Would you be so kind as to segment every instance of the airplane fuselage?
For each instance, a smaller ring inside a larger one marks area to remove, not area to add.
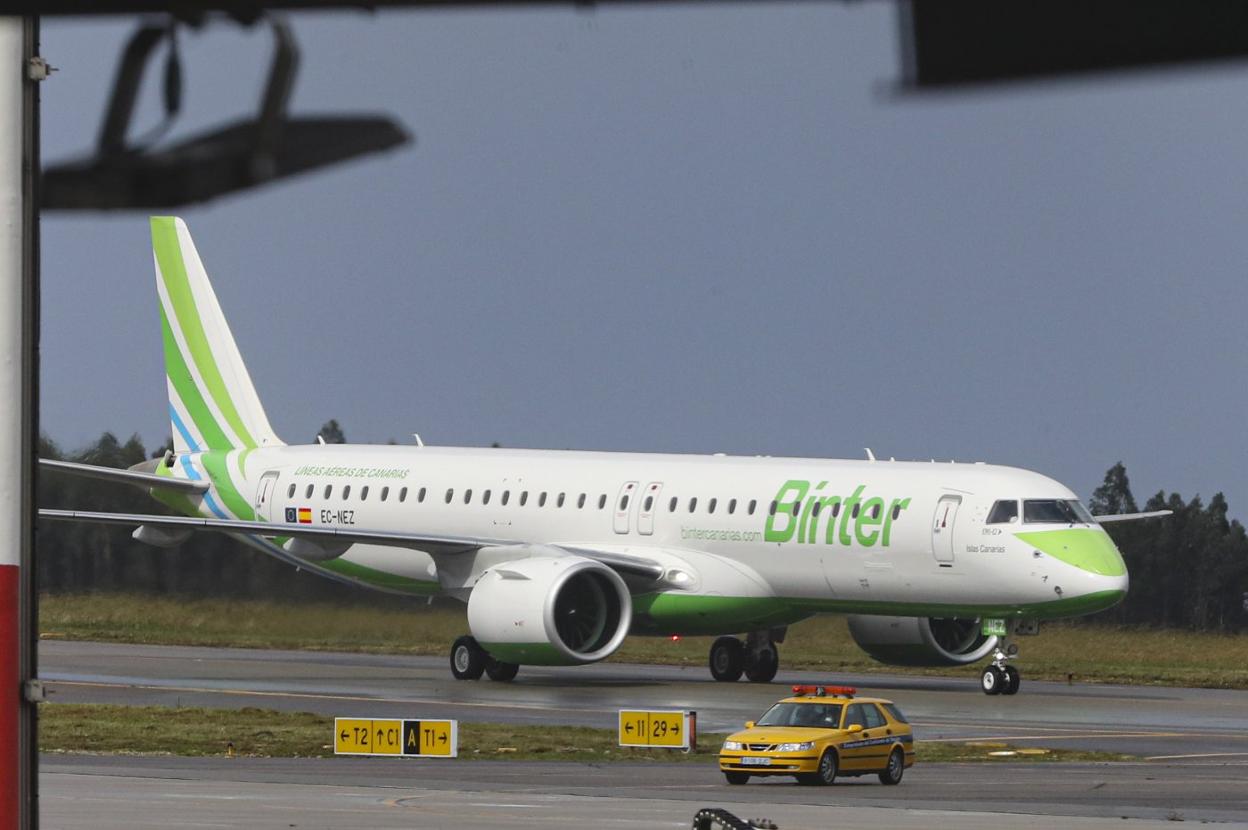
[[[426,447],[315,445],[181,454],[168,475],[211,480],[213,487],[204,497],[173,505],[209,517],[265,520],[277,526],[324,526],[486,538],[503,545],[537,543],[642,557],[662,564],[667,574],[660,589],[634,596],[634,633],[707,634],[786,624],[819,612],[951,617],[1061,617],[1088,613],[1115,605],[1127,588],[1126,571],[1102,528],[1093,522],[987,523],[989,510],[1001,499],[1076,500],[1074,493],[1050,478],[1018,468],[973,464]],[[419,594],[448,593],[464,598],[471,588],[440,572],[434,557],[417,550],[360,543],[308,557],[309,547],[291,549],[276,528],[274,538],[244,537],[249,543],[289,558],[293,549],[305,567],[385,590]]]

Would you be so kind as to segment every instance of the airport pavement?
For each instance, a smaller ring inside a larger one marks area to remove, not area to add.
[[[987,697],[978,690],[977,675],[969,669],[964,679],[897,675],[836,675],[784,670],[772,684],[715,683],[704,666],[648,666],[608,663],[572,668],[523,668],[515,683],[453,681],[444,658],[289,651],[153,646],[46,640],[39,645],[40,672],[54,701],[226,707],[253,706],[345,716],[454,718],[463,721],[582,725],[614,728],[618,708],[647,707],[695,709],[702,732],[725,732],[758,715],[795,683],[840,682],[898,701],[913,723],[920,740],[1001,739],[1027,745],[1120,752],[1171,761],[1248,761],[1248,691],[1027,682],[1016,697]]]
[[[735,787],[727,786],[712,765],[650,763],[586,764],[457,760],[453,762],[407,759],[254,759],[75,756],[44,756],[40,773],[42,826],[79,830],[145,830],[149,828],[453,828],[457,830],[498,830],[502,828],[687,827],[700,807],[719,805],[744,818],[768,817],[783,830],[871,830],[955,826],[969,830],[1028,830],[1058,826],[1075,830],[1129,826],[1135,828],[1180,821],[1228,822],[1248,827],[1248,764],[931,764],[912,767],[899,787],[884,787],[870,778],[852,779],[824,788],[801,787],[780,780]]]

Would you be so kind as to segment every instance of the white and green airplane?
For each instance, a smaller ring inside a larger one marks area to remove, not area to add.
[[[1094,613],[1117,604],[1128,589],[1127,568],[1101,523],[1157,515],[1091,516],[1068,487],[1028,470],[979,464],[843,460],[436,447],[432,446],[286,445],[271,427],[188,231],[180,218],[151,219],[174,450],[128,471],[44,460],[44,468],[142,487],[181,516],[39,511],[42,518],[136,525],[135,539],[174,547],[196,531],[220,531],[302,569],[384,591],[421,596],[447,594],[466,603],[469,631],[451,646],[450,665],[455,678],[511,680],[521,665],[585,665],[611,656],[628,635],[719,635],[708,656],[714,679],[768,681],[775,676],[787,626],[821,612],[846,613],[857,644],[879,661],[905,665],[968,664],[988,658],[981,685],[989,695],[1018,691],[1015,636],[1036,631],[1041,620]]]

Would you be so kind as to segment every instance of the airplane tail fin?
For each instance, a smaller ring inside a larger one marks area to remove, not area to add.
[[[161,317],[172,433],[175,451],[227,450],[282,445],[269,423],[185,223],[177,217],[151,217],[151,229]]]

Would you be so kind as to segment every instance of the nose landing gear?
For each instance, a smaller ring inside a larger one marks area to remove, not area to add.
[[[1018,692],[1021,684],[1021,674],[1017,668],[1006,662],[1016,658],[1019,652],[1018,645],[1012,642],[1012,636],[1034,635],[1039,633],[1039,623],[1033,620],[1012,620],[1005,635],[1001,635],[996,649],[994,650],[992,663],[981,673],[981,687],[984,693],[990,695],[1013,695]]]

